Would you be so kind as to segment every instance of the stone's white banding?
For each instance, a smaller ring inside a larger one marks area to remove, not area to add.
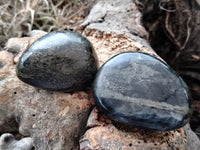
[[[100,69],[97,74],[96,78],[94,82],[94,89],[95,101],[99,109],[113,120],[129,125],[142,127],[164,131],[177,129],[181,127],[187,123],[191,114],[191,100],[188,88],[183,81],[170,67],[159,60],[149,55],[142,53],[130,52],[126,52],[115,56],[108,60]]]
[[[102,93],[107,93],[105,98],[103,94],[100,97],[108,99],[118,99],[128,102],[136,104],[141,106],[144,105],[146,106],[144,107],[149,107],[154,108],[166,110],[178,113],[183,114],[187,113],[189,110],[188,106],[182,106],[174,105],[164,102],[159,102],[153,101],[149,99],[138,98],[134,97],[124,96],[122,94],[115,92],[112,91],[107,89],[102,89]]]

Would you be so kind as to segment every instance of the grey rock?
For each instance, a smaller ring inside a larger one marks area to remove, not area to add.
[[[5,133],[1,135],[0,140],[0,150],[31,150],[33,147],[33,143],[31,138],[29,137],[24,138],[20,140],[16,140],[14,136],[12,134],[8,133]]]
[[[0,69],[0,126],[0,134],[7,133],[16,133],[23,136],[27,136],[32,138],[33,144],[36,150],[63,150],[78,149],[79,145],[78,141],[81,135],[85,132],[87,119],[91,106],[90,96],[89,95],[90,91],[85,92],[81,91],[73,93],[73,94],[61,92],[56,92],[39,89],[29,85],[22,82],[17,78],[15,70],[16,66],[13,62],[13,55],[6,51],[0,51],[0,61],[4,65]]]
[[[53,90],[64,90],[70,92],[78,90],[82,90],[86,87],[91,84],[97,71],[97,67],[94,54],[93,48],[90,42],[86,38],[79,34],[74,32],[66,31],[56,31],[58,32],[53,32],[46,35],[42,37],[36,41],[25,51],[21,57],[17,67],[17,76],[23,81],[34,86],[46,89]]]
[[[61,150],[96,149],[125,150],[131,150],[135,149],[140,150],[150,150],[154,149],[171,150],[178,149],[191,150],[199,150],[200,144],[199,140],[190,128],[186,128],[184,127],[178,130],[167,132],[143,130],[136,128],[128,128],[124,130],[116,127],[99,113],[93,116],[99,120],[93,121],[89,119],[93,124],[87,126],[87,132],[85,125],[87,121],[88,114],[91,109],[91,103],[93,103],[93,95],[89,92],[76,92],[73,94],[58,92],[52,92],[36,88],[22,82],[16,77],[12,54],[4,51],[5,52],[0,53],[0,60],[4,66],[0,70],[1,77],[0,82],[0,131],[5,133],[6,131],[10,129],[12,122],[8,123],[9,120],[16,120],[20,127],[16,126],[15,130],[17,133],[19,128],[21,134],[31,136],[36,150]],[[109,21],[111,24],[108,29],[108,33],[104,32],[105,30],[87,28],[83,31],[91,30],[90,34],[87,37],[95,47],[100,64],[102,64],[110,58],[118,53],[126,51],[137,51],[144,52],[159,58],[159,56],[150,48],[145,40],[139,41],[138,40],[143,38],[135,38],[138,36],[133,36],[134,38],[128,38],[124,33],[120,34],[116,33],[112,30],[112,26],[117,25],[116,22]],[[15,64],[17,62],[21,52],[35,39],[33,38],[18,38],[11,44],[14,50],[20,52],[14,62]],[[127,18],[118,19],[118,24],[121,24],[120,21],[124,20],[134,28],[140,26],[143,31],[144,29],[140,23],[129,22],[133,19],[128,15],[118,15],[119,12],[115,11],[114,15],[128,17],[130,21],[127,21]],[[135,11],[137,9],[131,0],[126,6],[132,6]],[[121,6],[121,10],[125,9],[122,6],[125,1],[117,0]],[[15,46],[23,44],[21,43],[27,43],[19,49],[15,48]],[[116,3],[112,0],[103,0],[107,3]],[[83,134],[81,140],[80,149],[78,141]],[[96,123],[100,120],[101,125],[97,127]],[[132,14],[132,18],[138,14],[136,12]],[[95,2],[98,3],[102,3],[101,0]],[[139,20],[140,20],[140,17],[135,17]],[[189,134],[185,134],[187,130]],[[101,10],[101,6],[100,8],[97,12]]]
[[[127,52],[115,56],[107,61],[101,68],[98,72],[96,78],[94,82],[94,91],[95,101],[98,107],[102,112],[106,114],[112,119],[123,123],[129,125],[133,125],[153,129],[164,131],[169,130],[173,130],[181,127],[185,125],[189,120],[191,116],[191,102],[192,102],[188,88],[182,79],[168,66],[156,58],[149,55],[143,53]]]
[[[141,25],[141,14],[135,5],[132,0],[122,0],[124,1],[118,0],[113,1],[111,0],[99,0],[94,6],[85,20],[81,25],[82,26],[87,28],[85,29],[96,29],[99,31],[111,32],[119,34],[124,34],[134,39],[138,39],[143,40],[142,38],[147,38],[147,33]]]

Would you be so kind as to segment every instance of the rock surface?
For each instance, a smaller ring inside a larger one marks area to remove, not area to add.
[[[98,120],[94,121],[94,124],[89,125],[87,132],[84,134],[86,130],[86,125],[88,114],[94,102],[91,90],[78,92],[72,94],[60,92],[52,92],[36,88],[24,83],[18,79],[15,73],[15,69],[16,65],[14,60],[18,59],[21,52],[16,55],[6,51],[0,51],[0,61],[2,65],[0,69],[1,78],[0,83],[0,107],[0,134],[8,132],[15,133],[20,132],[18,133],[24,136],[29,136],[33,139],[33,144],[36,150],[54,150],[79,149],[79,141],[81,134],[91,145],[95,145],[94,140],[100,132],[92,132],[96,130]],[[137,41],[133,41],[126,36],[113,33],[107,33],[101,32],[103,36],[99,36],[99,32],[94,30],[90,32],[87,37],[88,37],[94,46],[97,53],[98,58],[101,65],[113,56],[121,52],[130,51],[146,52],[159,58],[150,48]],[[188,126],[187,131],[183,127],[183,131],[191,133],[191,136],[185,136],[184,135],[177,136],[176,131],[171,131],[174,137],[181,140],[176,140],[171,143],[171,145],[167,145],[167,141],[163,139],[163,135],[155,139],[161,139],[158,143],[166,143],[166,149],[173,149],[173,145],[178,141],[178,145],[182,145],[184,139],[185,145],[182,149],[190,148],[196,150],[200,142]],[[132,134],[136,134],[141,141],[144,141],[146,136],[151,140],[154,139],[149,132],[143,136],[141,136],[141,130],[137,130],[135,131],[128,132],[125,137],[119,137],[124,141],[126,145],[130,144],[126,137]],[[107,143],[108,147],[113,144],[112,139],[119,140],[114,134],[118,132],[125,134],[126,132],[120,129],[116,129],[111,133],[106,131],[102,138],[109,135],[110,140],[105,138],[105,141],[97,141],[101,147],[101,142],[112,141]],[[138,143],[138,147],[146,147],[146,149],[151,148],[148,144],[150,141]],[[108,119],[104,122],[101,130],[107,130],[106,122],[115,127]],[[34,41],[30,38],[24,38],[24,43],[30,43]],[[15,45],[21,45],[17,39]],[[80,146],[84,148],[84,143],[80,142]],[[26,49],[22,48],[15,51],[22,51]],[[86,137],[90,132],[91,138]],[[133,141],[137,137],[132,137]],[[171,141],[171,136],[167,138]],[[25,48],[28,44],[24,44]]]
[[[7,46],[7,51],[2,51],[0,54],[0,63],[1,61],[0,75],[0,134],[10,132],[17,134],[19,129],[20,134],[32,137],[35,150],[74,150],[91,148],[92,149],[105,149],[114,146],[114,150],[118,150],[122,144],[128,146],[123,149],[128,150],[130,144],[130,149],[142,149],[149,150],[153,148],[158,149],[168,150],[177,148],[186,150],[190,149],[195,150],[199,150],[200,142],[196,135],[191,130],[189,126],[186,126],[178,130],[167,132],[157,132],[153,134],[155,131],[142,130],[135,128],[129,128],[125,130],[118,128],[118,125],[113,125],[109,119],[104,119],[104,116],[99,113],[90,114],[97,119],[88,118],[87,132],[85,126],[88,115],[89,112],[94,103],[92,94],[90,90],[72,93],[72,94],[60,92],[51,92],[33,87],[20,81],[16,76],[15,72],[15,68],[21,54],[36,38],[32,36],[31,38],[21,38],[10,41],[11,49]],[[150,47],[145,40],[132,34],[126,35],[119,29],[122,34],[112,32],[112,26],[117,23],[113,22],[107,32],[97,28],[93,29],[86,27],[83,33],[91,42],[94,46],[99,60],[100,65],[101,65],[113,56],[121,52],[134,51],[147,53],[158,58],[160,58]],[[119,0],[114,1],[110,0],[105,1],[110,4],[115,3],[114,8],[118,5],[120,9],[108,11],[106,12],[114,14],[120,13],[124,16],[123,20],[131,24],[128,26],[135,28],[142,27],[138,21],[137,23],[125,20],[131,16],[139,21],[140,17],[138,14],[139,12],[132,1],[128,1],[129,5],[124,6],[131,8],[129,12],[125,16],[121,10],[126,9],[121,7],[127,0],[123,1]],[[84,134],[79,147],[79,136]],[[109,14],[109,18],[104,17],[106,21],[113,16]],[[113,130],[108,131],[108,126],[110,126]],[[125,24],[120,22],[118,18],[118,24]],[[141,31],[137,34],[140,36]],[[130,11],[134,9],[134,13]],[[120,132],[120,136],[116,135]],[[115,145],[120,145],[117,148]],[[101,0],[100,0],[96,2],[102,2]],[[136,143],[130,143],[132,141]]]
[[[15,138],[12,134],[6,133],[2,135],[1,134],[0,141],[0,149],[3,150],[32,150],[33,146],[32,139],[29,137],[24,138],[18,141]]]
[[[88,29],[98,29],[99,31],[112,32],[120,34],[124,34],[133,38],[135,38],[140,39],[137,37],[146,38],[147,38],[147,34],[144,28],[141,24],[140,20],[141,18],[141,14],[135,6],[135,5],[132,0],[122,0],[124,1],[117,0],[113,1],[109,0],[99,0],[94,6],[91,10],[86,20],[82,23],[82,27],[84,27]]]
[[[200,13],[200,5],[199,0],[195,0],[191,1],[186,0],[178,1],[180,0],[170,1],[160,1],[160,4],[156,1],[150,0],[134,0],[138,6],[142,14],[142,19],[143,25],[146,29],[149,34],[149,41],[156,52],[183,78],[187,84],[190,89],[193,100],[193,114],[190,123],[192,130],[200,137],[200,89],[200,78],[199,74],[200,58],[200,41],[199,43],[200,35],[200,27],[199,23]],[[167,10],[176,10],[172,13]]]
[[[77,33],[68,31],[56,31],[58,32],[53,32],[46,35],[36,41],[25,51],[21,57],[17,67],[17,76],[24,82],[40,88],[52,90],[57,90],[74,91],[81,90],[88,86],[93,80],[97,70],[96,62],[94,56],[94,51],[92,46],[88,40],[84,37]]]
[[[87,125],[88,129],[80,141],[80,149],[83,150],[89,149],[104,150],[153,150],[173,150],[177,149],[182,150],[188,150],[190,149],[195,150],[199,150],[200,144],[198,137],[191,130],[188,124],[182,128],[172,131],[167,131],[163,132],[163,131],[148,130],[137,128],[131,127],[127,127],[117,124],[113,124],[106,116],[99,113],[96,107],[91,113]]]
[[[123,29],[128,29],[125,24],[131,23],[128,25],[136,30],[141,29],[141,15],[134,3],[130,0],[121,1],[119,0],[114,1],[110,0],[99,0],[93,8],[86,21],[84,21],[88,23],[85,27],[84,33],[87,37],[93,44],[97,53],[99,60],[101,66],[104,63],[110,58],[119,53],[128,51],[143,52],[151,55],[162,60],[151,48],[144,40],[137,37],[148,37],[147,33],[143,32],[138,32],[138,35],[133,32],[129,30],[124,31]],[[115,125],[111,124],[110,120],[100,113],[95,109],[97,111],[92,111],[88,120],[88,129],[80,141],[80,150],[91,149],[104,149],[117,150],[121,149],[124,150],[135,150],[133,149],[142,150],[148,150],[155,149],[166,150],[181,149],[185,150],[192,149],[199,150],[200,146],[200,142],[198,138],[188,125],[178,130],[164,132],[158,131],[157,132],[135,128],[128,128],[123,131],[124,127],[120,128]],[[124,9],[129,11],[122,13],[127,14],[121,19],[126,21],[119,22],[122,20],[114,21],[115,16],[119,17]],[[116,7],[122,7],[122,5],[116,5],[121,3],[120,2],[124,3],[125,7],[120,9],[116,9]],[[99,11],[101,14],[105,14],[102,20],[97,14]],[[107,6],[106,8],[110,7],[110,10],[102,9],[102,5]],[[121,34],[116,34],[115,29],[120,23],[120,26],[116,32]],[[132,20],[128,21],[132,14],[134,16]],[[113,15],[106,15],[111,13]],[[145,33],[145,36],[142,34]],[[105,28],[101,27],[104,26]]]
[[[96,105],[102,112],[108,115],[111,119],[125,124],[159,130],[164,131],[169,130],[173,130],[181,127],[188,123],[189,119],[191,115],[191,99],[189,91],[186,85],[180,77],[168,66],[159,60],[149,55],[138,53],[128,52],[126,53],[122,53],[110,59],[101,67],[96,76],[93,87]]]
[[[0,61],[3,65],[0,69],[0,113],[0,134],[9,132],[14,134],[18,133],[24,136],[30,136],[33,140],[33,144],[36,150],[57,150],[74,149],[78,149],[79,145],[78,141],[80,137],[86,130],[85,126],[87,121],[88,114],[91,109],[92,104],[90,90],[87,93],[83,91],[77,92],[71,94],[62,92],[52,92],[36,88],[24,83],[17,78],[15,71],[16,66],[13,62],[14,58],[12,54],[6,51],[0,51]]]

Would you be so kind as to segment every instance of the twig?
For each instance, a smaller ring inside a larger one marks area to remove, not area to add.
[[[180,48],[182,47],[178,40],[176,39],[174,34],[173,33],[169,28],[169,14],[168,11],[166,16],[165,23],[165,27],[167,31],[170,36],[171,41]]]
[[[191,34],[191,29],[189,25],[191,20],[191,15],[189,11],[187,11],[188,16],[187,25],[187,36],[185,41],[183,45],[180,49],[181,50],[183,50],[187,44]]]
[[[166,0],[164,1],[160,1],[159,6],[160,9],[165,11],[168,12],[176,12],[176,9],[170,9],[164,8],[163,4],[166,3],[170,2],[170,0]]]

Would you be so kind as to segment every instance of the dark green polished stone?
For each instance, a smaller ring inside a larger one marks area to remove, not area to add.
[[[93,48],[91,44],[86,38],[79,34],[74,32],[66,31],[58,31],[56,32],[52,32],[42,37],[32,44],[24,53],[21,57],[17,67],[17,74],[18,78],[25,82],[34,86],[46,89],[53,90],[62,90],[69,91],[82,90],[88,85],[92,83],[94,78],[97,71],[97,67],[94,54],[93,52]]]
[[[191,100],[189,92],[187,87],[183,80],[168,66],[156,58],[146,54],[133,52],[126,52],[128,53],[123,53],[116,56],[107,61],[101,68],[97,74],[93,86],[95,101],[98,109],[104,113],[113,120],[129,125],[164,131],[176,129],[181,127],[186,124],[189,120],[191,113],[191,105],[190,107]]]

